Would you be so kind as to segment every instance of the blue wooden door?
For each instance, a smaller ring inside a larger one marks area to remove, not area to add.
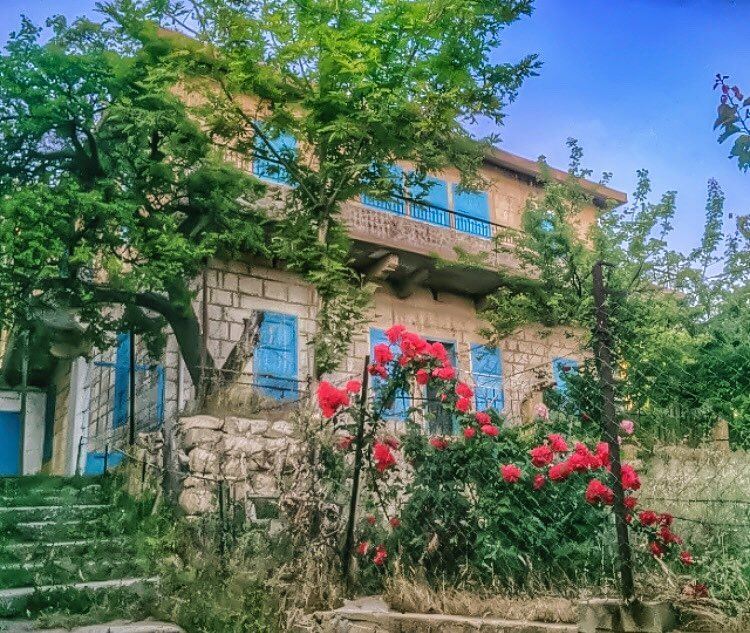
[[[502,381],[502,363],[499,349],[477,344],[471,346],[472,375],[475,382],[475,393],[476,407],[478,411],[493,409],[499,412],[504,408],[504,397]]]
[[[254,356],[254,379],[257,387],[261,393],[270,397],[281,400],[297,399],[298,395],[298,362],[297,339],[297,320],[294,316],[271,312],[265,312],[260,330],[258,342]]]
[[[16,412],[0,412],[0,476],[15,476],[21,474],[20,470],[21,466],[20,458],[21,444],[21,425],[20,414]]]
[[[454,186],[453,192],[454,200],[454,209],[456,213],[456,229],[470,234],[485,238],[491,238],[491,233],[489,222],[489,201],[487,192],[482,191],[476,192],[463,189],[459,186]]]

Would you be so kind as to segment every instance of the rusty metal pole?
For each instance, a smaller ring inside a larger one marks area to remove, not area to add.
[[[607,289],[605,285],[603,273],[603,262],[599,261],[593,267],[593,295],[595,307],[594,351],[598,366],[600,387],[602,399],[602,425],[603,437],[609,446],[614,497],[614,510],[620,567],[622,597],[627,604],[632,603],[635,599],[632,558],[624,500],[620,451],[615,405],[614,370],[613,366],[612,341],[607,303]]]
[[[357,424],[357,433],[355,441],[355,459],[351,493],[347,523],[346,537],[342,554],[342,571],[344,579],[348,582],[352,552],[354,544],[354,531],[363,457],[362,452],[364,440],[364,429],[366,413],[368,390],[369,375],[368,371],[370,356],[366,354],[364,365],[360,406]]]

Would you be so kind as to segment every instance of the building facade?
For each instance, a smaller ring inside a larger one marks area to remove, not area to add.
[[[495,408],[513,423],[528,417],[544,391],[559,382],[561,373],[575,367],[581,358],[580,340],[566,331],[532,327],[521,329],[492,349],[480,332],[486,327],[477,313],[483,299],[503,283],[497,271],[518,269],[518,263],[498,244],[509,243],[521,226],[522,213],[529,198],[541,194],[540,169],[536,163],[496,149],[488,153],[480,175],[487,184],[485,191],[465,191],[459,185],[459,172],[450,169],[431,176],[426,191],[406,191],[385,201],[364,197],[346,204],[341,213],[352,240],[352,260],[355,268],[378,286],[366,325],[354,338],[346,357],[328,379],[337,383],[362,376],[364,358],[391,325],[399,323],[433,341],[443,341],[463,378],[476,386],[477,409]],[[88,358],[71,359],[56,372],[47,402],[55,410],[46,414],[41,436],[26,440],[46,446],[43,468],[53,473],[99,472],[123,458],[116,448],[126,443],[131,417],[131,380],[135,389],[134,419],[138,429],[155,428],[184,411],[195,394],[173,336],[169,335],[164,358],[150,359],[138,340],[122,333],[116,347]],[[315,289],[296,275],[250,258],[234,261],[212,261],[197,285],[195,312],[206,319],[207,347],[220,366],[242,335],[245,321],[256,310],[264,314],[253,358],[242,371],[241,382],[269,398],[281,401],[301,400],[308,393],[314,375],[311,345],[316,329],[317,305]],[[582,181],[595,202],[581,214],[576,229],[584,236],[597,216],[597,205],[626,202],[624,194],[603,186]],[[285,187],[284,173],[259,158],[245,167],[274,187]],[[415,398],[430,404],[429,394],[402,394],[389,415],[397,421]],[[482,265],[461,266],[458,252],[484,256]],[[394,170],[395,181],[400,183],[408,164]],[[295,140],[285,136],[275,141],[287,147]],[[552,178],[568,178],[567,173],[550,170]]]

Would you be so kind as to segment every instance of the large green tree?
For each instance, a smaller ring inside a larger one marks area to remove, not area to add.
[[[0,238],[0,283],[3,324],[21,325],[47,308],[70,307],[78,311],[95,343],[102,344],[118,329],[129,328],[154,334],[171,325],[195,384],[201,382],[200,323],[191,306],[190,283],[211,256],[248,252],[271,258],[308,279],[317,288],[320,304],[315,350],[317,373],[334,368],[362,319],[369,300],[368,288],[349,265],[349,245],[338,215],[343,203],[361,193],[386,197],[394,186],[393,164],[400,160],[414,163],[413,181],[421,181],[428,171],[455,164],[468,185],[477,184],[477,170],[487,143],[475,142],[465,127],[481,116],[499,123],[522,81],[538,68],[534,55],[510,64],[497,59],[503,28],[531,11],[531,0],[476,1],[440,0],[171,1],[167,0],[116,0],[100,3],[106,22],[51,20],[52,39],[42,44],[39,30],[25,21],[0,60],[0,174],[2,226]],[[271,223],[255,203],[264,190],[257,180],[231,166],[229,159],[262,157],[277,164],[289,186]],[[281,132],[298,140],[296,149],[274,142]],[[209,354],[206,369],[215,371]],[[247,108],[249,94],[258,100]]]
[[[580,167],[580,148],[570,140],[573,156],[568,181],[545,180],[542,196],[530,201],[523,217],[523,231],[512,248],[525,274],[508,277],[506,285],[489,298],[484,314],[491,326],[488,333],[498,340],[527,323],[566,327],[573,333],[588,333],[581,345],[591,351],[597,324],[594,313],[592,267],[597,260],[605,262],[608,307],[613,343],[611,351],[617,364],[619,406],[631,416],[639,415],[644,427],[655,435],[679,434],[699,437],[714,425],[719,416],[737,420],[737,425],[748,427],[744,392],[748,338],[740,335],[741,323],[737,318],[747,301],[747,285],[750,280],[746,257],[748,243],[740,233],[724,236],[724,195],[714,180],[708,182],[705,223],[700,244],[686,254],[669,248],[676,210],[676,192],[669,191],[653,202],[648,172],[639,170],[636,190],[629,205],[601,210],[588,235],[582,236],[573,228],[583,211],[595,202],[581,186],[579,178],[591,175]],[[596,364],[593,359],[584,364],[582,380],[570,380],[573,395],[566,400],[571,412],[587,412],[596,418],[599,406]]]
[[[407,161],[414,165],[411,181],[422,181],[426,173],[452,164],[460,170],[467,185],[477,184],[477,170],[488,142],[475,142],[466,127],[482,116],[501,124],[505,105],[514,98],[523,79],[534,73],[538,65],[533,55],[512,63],[500,61],[501,34],[507,26],[532,10],[531,0],[210,0],[206,1],[116,0],[106,3],[106,12],[132,37],[146,43],[158,38],[172,48],[171,60],[188,92],[202,96],[193,113],[204,122],[214,144],[241,156],[261,156],[276,162],[290,188],[284,199],[288,220],[274,238],[274,251],[290,270],[303,274],[317,289],[320,303],[315,365],[319,374],[334,368],[362,320],[368,292],[347,265],[348,249],[339,217],[342,205],[362,193],[386,197],[394,186],[394,162]],[[294,136],[297,147],[273,142],[281,133]],[[154,30],[154,21],[163,28],[176,29],[181,35]],[[257,99],[250,105],[248,94]]]
[[[200,326],[191,306],[192,293],[189,284],[208,258],[222,249],[264,252],[263,216],[251,207],[260,193],[258,183],[220,159],[207,136],[171,90],[177,79],[162,62],[163,52],[158,46],[136,45],[106,26],[81,19],[69,26],[61,17],[50,21],[51,38],[42,44],[41,30],[26,20],[11,38],[0,61],[0,321],[3,327],[30,328],[44,312],[69,309],[79,314],[92,344],[106,346],[115,331],[131,328],[156,341],[167,323],[175,334],[193,381],[201,380]],[[214,363],[210,356],[203,360],[210,371]]]

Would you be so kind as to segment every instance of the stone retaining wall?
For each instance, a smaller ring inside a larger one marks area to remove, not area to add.
[[[177,427],[178,456],[184,475],[179,503],[188,516],[195,516],[211,512],[217,508],[218,482],[226,482],[231,499],[246,503],[248,518],[259,517],[258,507],[278,499],[281,493],[279,483],[283,474],[291,470],[301,449],[300,439],[296,436],[293,424],[285,420],[251,419],[231,416],[219,417],[198,415],[179,419]]]

